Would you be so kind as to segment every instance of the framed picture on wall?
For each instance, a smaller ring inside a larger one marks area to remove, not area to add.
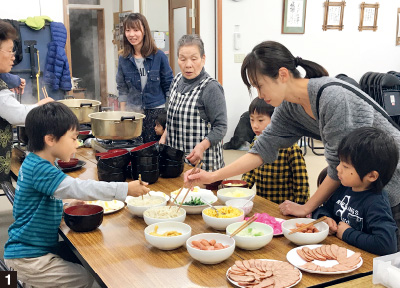
[[[366,30],[371,30],[376,31],[377,29],[377,21],[379,4],[378,3],[374,4],[367,4],[363,1],[360,6],[361,10],[360,11],[360,21],[359,28],[358,26],[359,31]]]
[[[282,34],[305,34],[306,5],[307,0],[283,0],[282,28]]]
[[[326,1],[324,4],[325,9],[324,22],[322,28],[325,32],[328,29],[336,29],[340,31],[343,29],[343,17],[344,13],[345,1],[339,2],[332,2]]]

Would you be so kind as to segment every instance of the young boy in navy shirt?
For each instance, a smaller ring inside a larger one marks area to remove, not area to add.
[[[109,183],[90,180],[80,180],[68,176],[54,166],[54,161],[58,158],[64,161],[69,161],[72,154],[76,152],[79,124],[78,120],[71,110],[63,104],[58,102],[51,102],[35,108],[28,113],[26,120],[26,129],[29,140],[28,145],[29,153],[25,159],[19,171],[14,203],[13,208],[13,216],[15,221],[8,230],[9,238],[5,246],[4,258],[7,266],[18,272],[19,279],[28,284],[35,287],[92,287],[93,277],[87,272],[83,266],[65,260],[56,254],[58,243],[58,229],[63,215],[63,204],[61,199],[102,200],[111,200],[115,199],[124,201],[128,195],[133,196],[141,196],[150,190],[138,181]],[[77,205],[84,202],[75,200],[68,205]]]
[[[383,255],[397,252],[397,227],[392,215],[387,192],[383,188],[390,180],[396,168],[399,156],[397,146],[393,138],[381,130],[371,127],[363,127],[355,130],[343,138],[338,148],[340,162],[337,169],[341,185],[324,205],[315,210],[312,215],[314,219],[324,216],[329,216],[325,221],[329,226],[330,232],[347,243],[374,254]]]

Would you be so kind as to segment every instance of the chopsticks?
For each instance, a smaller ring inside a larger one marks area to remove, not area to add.
[[[306,229],[313,225],[325,220],[327,217],[328,216],[324,216],[310,223],[303,226],[297,228],[289,233],[289,235],[293,234],[297,232],[299,232],[304,229]]]
[[[191,184],[191,185],[188,189],[180,205],[179,206],[178,210],[180,209],[185,199],[189,192],[193,187],[193,184]],[[203,163],[199,160],[192,171],[189,175],[190,175],[194,174],[198,166],[199,165],[200,165],[199,168],[200,169]],[[174,199],[174,200],[178,199],[178,197],[184,188],[184,185],[183,185],[178,192],[178,193]],[[173,201],[171,201],[170,205],[172,204]],[[172,207],[173,206],[169,206],[171,207],[169,209]]]
[[[230,236],[231,237],[235,236],[237,234],[256,220],[257,220],[257,217],[254,215],[251,217],[244,223],[235,230]]]
[[[46,87],[42,87],[42,91],[44,95],[45,98],[48,98],[48,96],[47,92]]]
[[[139,173],[138,178],[140,185],[143,185],[143,183],[141,179],[141,173],[140,175]],[[142,201],[143,199],[143,193],[142,195]]]

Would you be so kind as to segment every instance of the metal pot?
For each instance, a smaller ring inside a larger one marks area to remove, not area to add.
[[[92,133],[96,138],[110,140],[124,140],[133,139],[141,135],[142,131],[142,126],[145,115],[138,113],[134,112],[122,111],[114,111],[110,112],[100,112],[92,113],[88,115],[91,120],[91,125]]]
[[[98,112],[101,104],[101,102],[96,100],[84,99],[67,99],[65,100],[58,100],[58,102],[60,102],[64,104],[70,108],[76,116],[78,119],[80,123],[90,123],[91,119],[87,116],[91,113]]]

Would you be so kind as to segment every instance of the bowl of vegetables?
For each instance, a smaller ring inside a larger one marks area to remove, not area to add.
[[[274,232],[272,227],[266,224],[258,222],[254,222],[232,237],[236,240],[236,246],[242,249],[247,250],[256,250],[261,248],[268,244],[272,240]],[[245,222],[237,222],[231,224],[226,227],[226,232],[229,236]]]
[[[208,202],[210,204],[214,204],[218,199],[211,190],[200,189],[200,192],[189,192],[184,201],[181,207],[186,210],[186,214],[201,214],[203,209],[210,207],[204,202]],[[171,192],[171,201],[176,205],[180,205],[186,192],[182,191],[176,200]]]

